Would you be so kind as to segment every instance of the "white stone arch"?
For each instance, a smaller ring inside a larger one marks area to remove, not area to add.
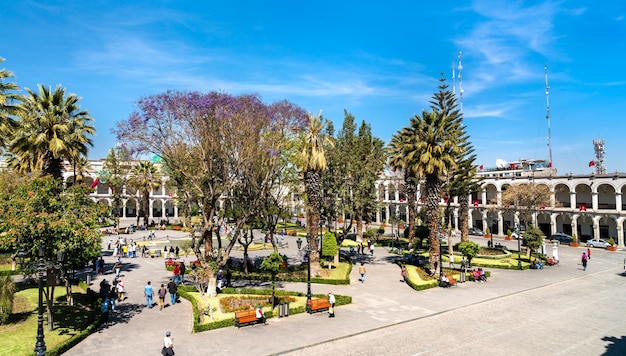
[[[139,200],[134,197],[130,197],[124,200],[124,217],[137,217],[137,216],[139,212]]]
[[[164,215],[164,203],[162,199],[154,199],[153,198],[151,206],[152,205],[150,213],[150,217],[154,219],[159,219],[163,217]]]
[[[583,213],[578,214],[576,221],[576,227],[577,225],[576,234],[579,241],[585,241],[591,238],[594,238],[594,226],[598,225],[594,220],[594,216],[585,212],[581,212]]]
[[[616,210],[616,187],[612,184],[608,182],[602,182],[593,186],[594,191],[597,192],[597,210]]]
[[[486,194],[486,201],[482,203],[485,204],[495,204],[497,205],[499,200],[498,197],[498,187],[494,184],[486,184],[483,188]]]
[[[563,207],[567,208],[571,206],[571,188],[565,183],[561,182],[554,185],[554,207]]]
[[[576,185],[574,190],[575,194],[576,200],[575,208],[580,209],[578,210],[584,211],[585,207],[588,209],[592,209],[592,187],[588,184],[582,182],[577,184]]]
[[[557,213],[554,217],[555,224],[556,224],[554,232],[562,232],[570,235],[574,232],[572,224],[574,222],[574,218],[571,214],[565,213]]]

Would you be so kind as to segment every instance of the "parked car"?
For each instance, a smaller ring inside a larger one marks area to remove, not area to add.
[[[607,240],[601,239],[596,240],[592,239],[591,239],[587,241],[588,246],[596,248],[595,247],[607,248],[610,245]]]
[[[520,232],[520,234],[513,232],[512,234],[511,232],[511,237],[515,239],[520,239],[522,235]]]
[[[484,235],[484,233],[481,229],[472,227],[468,229],[468,233],[469,235],[482,236]]]
[[[551,241],[556,240],[560,242],[561,243],[570,243],[573,241],[573,237],[567,234],[559,232],[555,233],[556,234],[551,235],[550,239]]]

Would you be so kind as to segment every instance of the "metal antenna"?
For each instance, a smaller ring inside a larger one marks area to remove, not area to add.
[[[455,63],[453,59],[451,67],[452,69],[452,84],[453,94],[456,95],[456,78],[455,67]]]
[[[546,116],[548,127],[548,138],[547,136],[548,141],[549,155],[549,165],[552,169],[553,161],[551,141],[551,123],[549,95],[549,90],[550,88],[548,78],[548,67],[546,64],[544,68],[545,70],[545,79],[546,107],[547,113],[546,111]]]
[[[462,85],[462,68],[463,70],[462,61],[462,53],[460,50],[458,53],[458,69],[459,87],[460,107],[461,111],[463,111],[463,93],[464,91]]]

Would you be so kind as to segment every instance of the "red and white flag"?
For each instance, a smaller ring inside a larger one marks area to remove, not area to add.
[[[100,180],[98,179],[100,178],[96,178],[92,184],[91,184],[90,188],[92,189],[96,188],[99,183]]]
[[[595,166],[595,162],[593,160],[589,162],[589,167],[591,167]]]

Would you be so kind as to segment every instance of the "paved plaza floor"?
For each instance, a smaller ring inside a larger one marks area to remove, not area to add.
[[[166,283],[171,273],[166,272],[162,258],[147,258],[125,259],[122,277],[128,291],[126,299],[112,316],[112,324],[97,331],[65,354],[78,356],[97,355],[157,355],[160,351],[165,331],[171,330],[177,355],[267,355],[274,354],[307,355],[335,354],[348,355],[435,355],[452,354],[475,355],[626,355],[626,325],[623,314],[626,309],[626,277],[622,275],[625,253],[594,249],[587,271],[582,270],[580,255],[584,249],[563,246],[559,248],[560,265],[539,270],[491,270],[492,276],[487,283],[469,282],[450,288],[437,288],[416,292],[400,281],[400,270],[386,248],[377,248],[373,257],[366,260],[367,275],[365,283],[358,282],[357,267],[352,270],[350,286],[312,285],[313,293],[333,293],[353,296],[353,304],[336,308],[336,318],[328,318],[326,313],[292,315],[288,317],[268,319],[268,326],[231,327],[192,334],[193,315],[190,303],[183,299],[179,304],[167,306],[164,310],[145,308],[143,287],[149,279],[155,287]],[[155,242],[159,246],[190,237],[183,232],[159,231]],[[300,259],[294,237],[285,237],[290,247],[280,250],[294,260]],[[306,292],[306,283],[280,283],[278,288]],[[250,252],[252,258],[270,254],[269,250]],[[92,281],[95,289],[101,278],[112,279],[111,272]],[[129,237],[141,240],[146,232],[137,232]],[[499,241],[504,244],[517,249],[516,241]],[[115,259],[106,255],[107,266]],[[232,256],[241,257],[241,251],[235,251]],[[247,281],[236,281],[240,286],[247,285]],[[485,246],[487,239],[476,239]]]

